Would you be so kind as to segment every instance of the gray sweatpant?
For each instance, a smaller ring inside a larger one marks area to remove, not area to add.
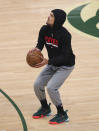
[[[36,95],[39,100],[42,100],[46,98],[45,89],[45,85],[47,88],[47,90],[52,102],[53,102],[54,105],[57,106],[61,104],[62,104],[62,103],[59,92],[58,90],[70,74],[74,68],[74,66],[69,67],[65,66],[61,66],[59,67],[51,65],[49,65],[47,64],[43,69],[39,75],[34,83],[34,90]]]

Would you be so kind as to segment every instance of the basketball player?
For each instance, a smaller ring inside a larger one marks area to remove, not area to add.
[[[66,111],[64,110],[60,95],[59,91],[58,90],[70,74],[74,68],[75,64],[75,56],[73,53],[71,43],[71,35],[65,27],[63,27],[63,25],[66,19],[66,14],[64,10],[59,9],[55,9],[51,11],[47,21],[45,25],[42,26],[39,32],[38,41],[36,47],[33,49],[31,50],[37,50],[42,51],[43,47],[45,46],[47,50],[48,54],[48,60],[44,58],[42,62],[34,66],[37,68],[41,67],[45,65],[46,65],[44,69],[43,69],[34,83],[34,90],[37,97],[41,104],[41,107],[34,113],[32,117],[36,119],[37,118],[41,118],[51,113],[50,102],[49,105],[46,98],[45,89],[45,85],[47,88],[47,90],[52,102],[55,106],[57,110],[57,112],[51,120],[49,120],[49,123],[52,124],[57,124],[62,123],[69,120],[69,118],[67,114],[67,109]]]

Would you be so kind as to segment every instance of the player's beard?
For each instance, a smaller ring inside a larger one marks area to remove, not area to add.
[[[47,26],[50,26],[51,27],[49,23],[48,22],[47,20],[46,22]]]
[[[46,24],[49,25],[48,20],[47,18]]]
[[[48,19],[46,22],[47,26],[51,27],[52,28],[54,27],[52,25],[48,23]]]

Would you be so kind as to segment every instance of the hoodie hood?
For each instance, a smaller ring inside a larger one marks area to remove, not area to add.
[[[66,20],[66,14],[64,10],[59,9],[55,9],[51,11],[54,15],[55,19],[55,20],[53,28],[55,30],[59,29],[61,26],[62,28],[62,26]]]

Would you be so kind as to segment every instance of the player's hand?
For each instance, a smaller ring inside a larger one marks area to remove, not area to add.
[[[43,66],[47,64],[48,64],[48,60],[45,58],[44,57],[42,62],[37,64],[34,66],[32,67],[38,68]]]
[[[29,49],[29,53],[32,53],[34,51],[40,51],[41,53],[41,50],[40,49],[35,47],[36,48],[34,48],[30,50]]]

